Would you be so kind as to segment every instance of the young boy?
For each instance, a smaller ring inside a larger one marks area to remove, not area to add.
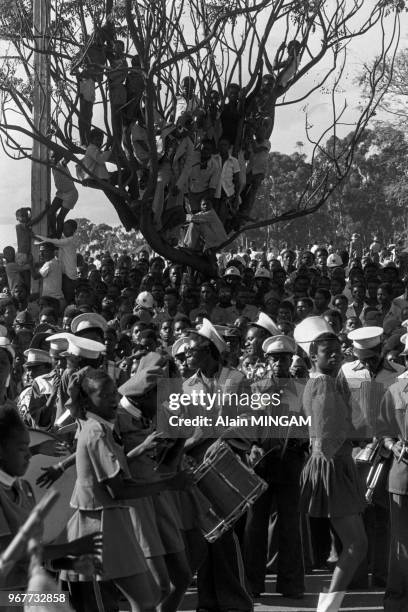
[[[75,300],[75,291],[77,280],[77,244],[74,236],[78,226],[75,220],[70,219],[65,222],[63,226],[63,237],[59,239],[52,239],[41,236],[34,237],[42,241],[46,241],[59,248],[58,258],[61,264],[62,270],[62,290],[67,304],[73,304]]]
[[[21,264],[17,264],[15,249],[11,246],[4,247],[3,256],[6,262],[5,268],[7,276],[8,284],[9,288],[12,294],[17,284],[23,283],[29,292],[30,289],[30,279],[31,277],[30,272],[31,266],[27,258],[27,263]],[[29,281],[27,286],[26,279],[27,275],[29,280]]]
[[[41,298],[47,298],[54,308],[58,318],[64,297],[62,290],[62,271],[61,264],[55,256],[56,247],[49,242],[43,242],[40,245],[39,267],[32,265],[32,276],[36,279],[42,279]]]

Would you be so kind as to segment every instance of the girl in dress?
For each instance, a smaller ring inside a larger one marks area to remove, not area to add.
[[[102,560],[103,573],[97,578],[104,581],[112,581],[128,600],[132,611],[154,610],[159,600],[160,594],[146,563],[142,550],[136,538],[129,507],[133,504],[130,500],[154,494],[166,488],[183,486],[186,482],[183,474],[155,483],[139,485],[131,479],[123,448],[114,431],[119,398],[114,381],[102,370],[87,369],[77,380],[80,390],[71,388],[70,392],[75,401],[70,410],[80,407],[82,412],[78,421],[76,457],[77,480],[71,502],[76,511],[68,524],[68,541],[98,528],[103,532],[104,542]],[[89,577],[70,572],[68,580],[89,581]]]
[[[339,385],[336,380],[342,357],[340,342],[327,322],[322,317],[308,317],[295,328],[294,335],[296,341],[308,354],[312,364],[312,371],[304,389],[303,405],[306,416],[310,416],[312,420],[310,429],[311,447],[311,455],[303,471],[302,478],[301,501],[302,511],[313,517],[328,517],[342,544],[342,551],[334,571],[328,593],[320,593],[317,612],[338,612],[346,590],[356,570],[367,553],[367,541],[361,515],[365,506],[363,493],[352,455],[352,443],[350,439],[352,433],[351,412]]]

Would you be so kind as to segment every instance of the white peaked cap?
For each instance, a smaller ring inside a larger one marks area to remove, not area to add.
[[[322,335],[325,334],[330,334],[335,337],[333,329],[323,317],[317,316],[310,316],[312,317],[307,317],[296,326],[294,330],[294,338],[297,344],[310,356],[310,345]]]
[[[223,353],[228,350],[228,346],[223,339],[219,334],[213,325],[207,318],[203,318],[203,322],[199,329],[193,331],[199,335],[207,339],[215,345],[219,353]]]
[[[91,359],[97,359],[102,353],[106,351],[106,348],[104,344],[85,338],[74,336],[68,339],[68,347],[66,352],[61,354],[61,356],[74,356]]]
[[[276,323],[264,312],[259,312],[257,319],[249,324],[249,326],[257,326],[262,328],[266,330],[270,335],[275,336],[282,334],[281,330],[277,327]]]
[[[381,339],[384,332],[383,328],[378,326],[366,326],[349,332],[347,336],[349,340],[353,341],[353,346],[355,349],[362,350],[373,348],[381,343]]]

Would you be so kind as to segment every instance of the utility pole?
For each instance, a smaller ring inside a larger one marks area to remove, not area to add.
[[[33,31],[35,51],[34,55],[33,112],[33,122],[36,131],[45,137],[50,127],[50,76],[49,65],[50,59],[47,53],[48,47],[49,9],[49,0],[33,0]],[[31,174],[31,200],[32,216],[34,217],[43,212],[50,200],[50,168],[43,162],[47,162],[49,153],[48,148],[45,144],[38,142],[34,137],[32,150],[33,158],[40,161],[32,161]],[[42,235],[47,235],[47,215],[35,226],[35,232]]]

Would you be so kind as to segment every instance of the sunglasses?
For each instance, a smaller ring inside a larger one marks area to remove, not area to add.
[[[186,355],[183,353],[182,353],[175,356],[175,360],[181,363],[185,363],[186,361]]]

